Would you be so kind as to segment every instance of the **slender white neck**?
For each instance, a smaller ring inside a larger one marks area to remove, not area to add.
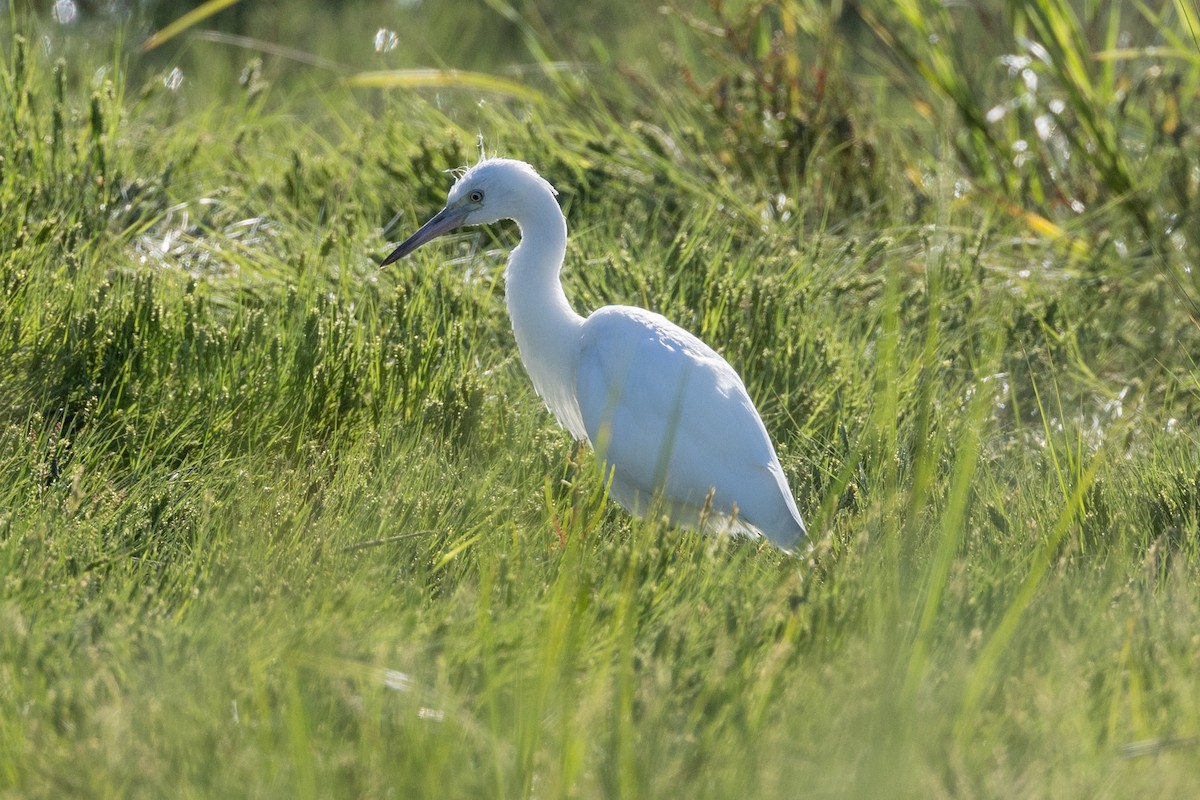
[[[587,439],[575,394],[575,380],[583,318],[572,309],[564,293],[559,275],[566,251],[567,232],[565,219],[553,195],[539,185],[525,197],[517,223],[521,231],[521,242],[511,255],[505,272],[506,302],[520,353],[536,390],[561,424],[578,439]]]

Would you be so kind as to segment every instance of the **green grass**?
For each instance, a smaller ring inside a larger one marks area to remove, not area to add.
[[[632,43],[665,38],[673,47],[630,74],[608,67],[631,56],[604,36],[572,40],[561,19],[523,7],[509,19],[545,66],[519,98],[467,89],[380,92],[346,88],[345,73],[298,70],[268,55],[261,65],[195,38],[146,59],[37,30],[4,39],[0,159],[0,797],[1193,797],[1200,793],[1200,439],[1198,148],[1200,57],[1174,2],[1133,11],[1121,3],[1020,5],[991,17],[914,2],[865,4],[835,21],[815,2],[727,9],[628,22]],[[566,290],[580,311],[619,301],[658,309],[708,340],[739,369],[766,420],[816,544],[803,556],[631,519],[604,499],[598,466],[556,427],[523,374],[504,309],[501,269],[517,233],[508,225],[447,240],[382,273],[375,266],[393,241],[439,208],[454,168],[474,161],[479,131],[489,150],[531,161],[557,186],[572,229]],[[484,17],[471,22],[473,70],[508,57]],[[370,70],[420,64],[404,48]],[[173,91],[160,78],[177,64],[188,77]],[[231,59],[201,78],[214,51]]]

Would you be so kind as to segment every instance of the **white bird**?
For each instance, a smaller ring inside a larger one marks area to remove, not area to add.
[[[465,172],[450,189],[446,206],[384,260],[381,267],[393,263],[433,239],[459,227],[513,219],[520,228],[521,242],[512,252],[505,271],[506,301],[519,351],[534,386],[560,424],[578,440],[587,441],[611,471],[610,496],[635,515],[659,509],[675,524],[766,536],[779,547],[792,548],[804,540],[807,532],[767,431],[738,374],[721,356],[693,335],[658,314],[636,307],[606,305],[584,318],[572,310],[559,278],[566,251],[567,227],[553,187],[525,162],[491,157]]]

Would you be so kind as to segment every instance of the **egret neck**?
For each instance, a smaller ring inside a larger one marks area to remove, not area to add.
[[[521,188],[522,202],[514,205],[514,218],[521,232],[521,242],[512,252],[505,271],[505,297],[519,351],[536,390],[560,423],[578,440],[588,440],[574,391],[574,375],[576,371],[583,318],[573,310],[565,295],[560,278],[560,271],[565,257],[567,237],[566,219],[547,183],[531,177]],[[569,381],[563,382],[563,376],[572,376]]]

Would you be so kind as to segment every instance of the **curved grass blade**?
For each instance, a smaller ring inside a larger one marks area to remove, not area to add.
[[[142,51],[147,52],[156,48],[195,25],[222,10],[240,1],[238,0],[209,0],[198,7],[180,17],[148,38],[142,45]]]

